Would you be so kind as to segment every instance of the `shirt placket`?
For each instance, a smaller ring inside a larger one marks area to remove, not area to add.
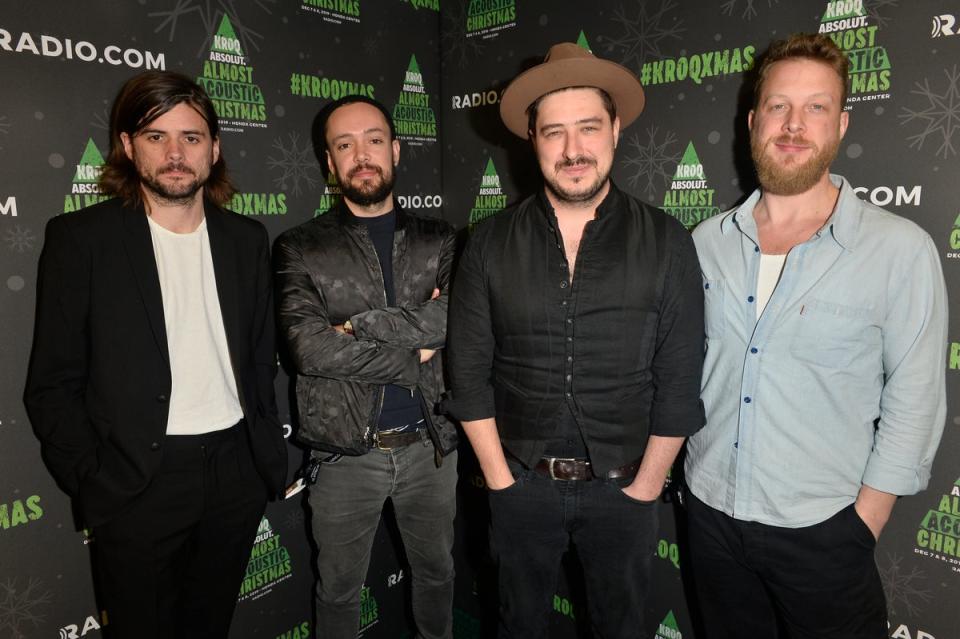
[[[759,514],[754,499],[754,487],[775,478],[775,473],[767,473],[765,464],[780,463],[775,460],[755,458],[759,438],[763,435],[763,426],[757,418],[765,400],[758,388],[763,378],[764,353],[773,338],[774,328],[779,324],[784,309],[791,307],[789,302],[796,286],[797,276],[807,250],[809,242],[794,247],[787,255],[778,281],[760,318],[756,320],[756,291],[761,255],[760,247],[749,236],[744,235],[745,270],[744,289],[738,289],[736,302],[741,309],[741,323],[746,350],[740,389],[738,430],[733,445],[737,454],[734,516],[752,517]]]

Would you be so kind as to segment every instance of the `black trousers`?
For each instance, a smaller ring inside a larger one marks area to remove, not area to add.
[[[510,463],[517,482],[503,490],[488,492],[491,515],[491,547],[499,568],[498,578],[500,599],[499,639],[548,639],[551,603],[556,592],[562,557],[572,543],[576,548],[583,568],[591,627],[596,639],[642,639],[652,636],[652,629],[645,622],[643,613],[650,587],[651,562],[655,549],[658,525],[657,502],[640,502],[626,495],[622,490],[632,479],[596,479],[589,481],[557,481]]]
[[[105,636],[111,639],[147,639],[226,638],[250,552],[266,504],[266,488],[255,470],[242,423],[238,427],[203,435],[165,437],[161,466],[147,490],[121,515],[94,530],[94,563],[101,608],[108,614]]]
[[[885,599],[874,557],[875,537],[851,505],[821,523],[801,528],[785,528],[738,520],[708,506],[687,491],[689,522],[689,555],[707,639],[882,639],[888,636]]]

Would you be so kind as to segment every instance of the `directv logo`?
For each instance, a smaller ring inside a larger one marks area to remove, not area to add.
[[[932,27],[931,38],[937,38],[943,36],[948,36],[957,35],[958,31],[954,29],[956,19],[954,15],[944,14],[945,15],[934,16],[932,19]]]

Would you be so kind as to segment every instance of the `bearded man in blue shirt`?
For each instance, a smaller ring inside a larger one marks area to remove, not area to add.
[[[873,551],[898,495],[913,494],[926,487],[945,420],[946,291],[937,252],[930,237],[914,223],[859,200],[845,178],[828,173],[850,119],[844,110],[848,59],[826,36],[801,34],[773,44],[760,66],[749,123],[752,156],[761,187],[738,208],[705,222],[693,232],[704,277],[706,352],[702,393],[708,425],[689,440],[686,475],[689,486],[690,557],[708,637],[807,637],[886,638],[886,607]]]

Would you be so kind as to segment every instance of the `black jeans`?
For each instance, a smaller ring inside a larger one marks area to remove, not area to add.
[[[267,500],[266,486],[256,472],[242,423],[230,429],[202,435],[167,436],[164,441],[163,459],[149,486],[125,512],[95,529],[94,557],[101,604],[110,619],[104,635],[113,639],[189,638],[226,639],[250,553]]]
[[[504,639],[538,639],[546,637],[552,601],[557,585],[562,556],[571,542],[575,545],[584,570],[588,610],[594,634],[600,639],[636,639],[650,636],[652,629],[645,627],[643,616],[644,600],[649,589],[650,566],[656,540],[658,517],[656,502],[640,502],[629,497],[620,489],[632,480],[614,480],[568,481],[552,480],[533,471],[514,468],[516,483],[503,490],[489,492],[492,552],[499,565],[500,615],[499,638]]]
[[[689,519],[689,555],[707,639],[759,638],[770,639],[882,639],[888,636],[885,598],[873,554],[876,539],[851,505],[821,523],[801,528],[785,528],[738,520],[708,506],[687,491]]]

